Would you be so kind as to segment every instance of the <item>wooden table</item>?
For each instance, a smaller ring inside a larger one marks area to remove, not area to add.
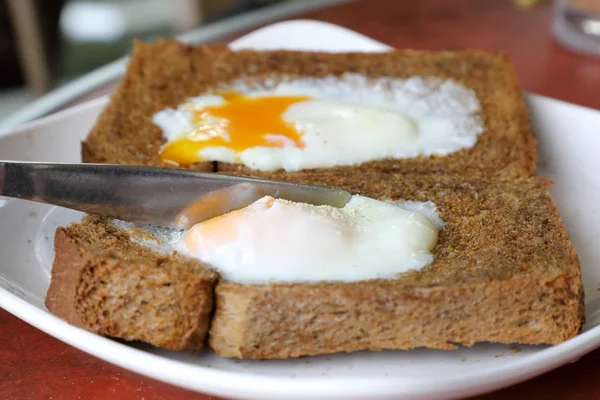
[[[600,109],[600,60],[575,54],[555,44],[549,33],[551,10],[549,6],[520,10],[504,0],[459,0],[450,2],[445,0],[414,1],[394,0],[364,0],[317,11],[298,17],[322,20],[345,26],[396,47],[406,47],[437,50],[471,48],[494,49],[506,51],[512,56],[522,85],[525,90]],[[0,399],[197,399],[211,398],[154,381],[113,366],[70,347],[0,310]],[[587,355],[575,363],[570,364],[532,380],[498,392],[478,397],[479,400],[519,399],[572,400],[600,399],[600,380],[597,372],[600,365],[600,349]],[[107,92],[108,86],[95,94]]]

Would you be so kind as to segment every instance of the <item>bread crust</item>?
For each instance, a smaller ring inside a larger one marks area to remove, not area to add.
[[[469,347],[479,342],[534,344],[557,344],[576,336],[581,327],[581,304],[582,290],[576,260],[568,266],[569,272],[549,279],[533,276],[466,285],[404,288],[390,282],[374,281],[346,284],[243,285],[230,282],[220,282],[216,289],[217,305],[211,328],[209,345],[219,356],[249,359],[277,359],[362,350],[409,349],[422,347],[434,349],[453,350],[460,346]]]

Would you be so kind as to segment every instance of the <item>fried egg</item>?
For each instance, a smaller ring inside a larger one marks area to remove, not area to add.
[[[345,207],[318,206],[265,197],[244,208],[199,223],[179,236],[173,248],[188,256],[196,258],[219,271],[224,279],[244,283],[286,282],[353,281],[381,278],[393,278],[406,271],[420,269],[433,261],[432,251],[438,239],[438,231],[441,225],[432,203],[412,203],[410,210],[395,205],[361,196],[354,195]]]
[[[235,82],[222,90],[189,99],[175,109],[169,108],[154,114],[153,122],[161,128],[166,141],[159,156],[166,162],[187,165],[202,161],[217,161],[242,164],[257,170],[270,171],[281,169],[288,171],[356,164],[384,158],[408,158],[435,154],[445,155],[474,145],[483,128],[478,115],[479,103],[474,92],[450,80],[417,77],[405,80],[390,78],[369,79],[359,74],[346,74],[340,77],[288,80],[275,83],[267,81],[259,88],[249,88],[242,82]]]

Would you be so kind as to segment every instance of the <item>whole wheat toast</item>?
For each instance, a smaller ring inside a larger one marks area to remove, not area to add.
[[[81,222],[58,228],[54,237],[55,257],[51,274],[51,282],[46,297],[45,304],[50,311],[70,323],[98,334],[133,341],[141,341],[170,350],[196,350],[204,346],[214,302],[214,288],[218,275],[197,262],[178,255],[165,255],[132,241],[131,233],[114,225],[111,220],[87,215]]]
[[[393,280],[376,280],[348,283],[331,282],[314,284],[284,283],[256,285],[221,282],[216,287],[216,311],[212,321],[209,345],[220,356],[246,358],[283,358],[363,350],[428,348],[450,349],[482,342],[537,344],[557,344],[577,335],[583,323],[583,292],[578,258],[568,238],[554,204],[548,193],[549,181],[541,179],[501,182],[408,179],[392,174],[383,181],[367,174],[362,180],[335,177],[336,184],[356,193],[389,200],[434,201],[445,224],[433,253],[435,262],[419,271],[410,271]],[[333,184],[331,176],[322,174],[320,184]]]
[[[55,238],[56,254],[47,302],[49,310],[75,324],[98,333],[130,340],[142,340],[160,347],[180,350],[200,347],[212,311],[212,289],[216,284],[216,310],[211,322],[209,345],[217,354],[228,357],[251,358],[284,358],[345,351],[416,348],[454,349],[457,345],[469,346],[477,342],[556,344],[577,335],[583,321],[583,293],[578,260],[548,192],[549,181],[534,178],[511,182],[456,181],[451,179],[408,179],[400,174],[390,174],[384,182],[375,174],[365,175],[363,180],[324,173],[317,177],[318,183],[339,186],[360,194],[387,200],[434,201],[445,224],[433,253],[435,262],[419,271],[410,271],[393,280],[375,280],[347,283],[324,282],[316,284],[290,283],[250,285],[219,281],[200,264],[179,256],[167,257],[131,242],[128,236],[101,219],[90,217],[82,223],[59,229]]]
[[[536,159],[535,140],[530,130],[527,113],[513,68],[507,56],[501,53],[478,51],[435,52],[400,50],[382,54],[297,52],[285,51],[232,51],[221,45],[190,46],[171,40],[161,40],[155,43],[137,42],[126,73],[107,106],[83,144],[83,162],[90,162],[174,166],[160,161],[159,152],[165,140],[159,127],[152,123],[152,115],[168,107],[175,108],[189,97],[202,95],[240,79],[251,85],[262,85],[267,80],[273,81],[296,78],[336,76],[349,72],[361,74],[371,78],[384,77],[406,78],[417,76],[450,79],[475,91],[481,105],[481,115],[485,128],[474,146],[445,156],[420,157],[409,159],[381,159],[353,166],[338,166],[326,170],[336,174],[361,174],[366,171],[395,172],[407,174],[441,174],[467,177],[490,176],[506,179],[531,176],[535,174]],[[270,178],[271,173],[252,170],[238,164],[201,162],[183,167],[212,171],[231,171],[241,174]],[[287,174],[310,174],[312,170]]]
[[[222,46],[187,46],[167,39],[153,44],[137,43],[125,77],[82,146],[83,161],[164,166],[158,155],[164,141],[159,128],[150,121],[154,113],[238,79],[259,83],[266,78],[335,76],[350,71],[373,77],[435,76],[454,80],[475,91],[481,104],[485,130],[473,148],[440,157],[374,161],[355,166],[301,171],[261,173],[237,165],[205,162],[183,167],[342,187],[363,195],[391,200],[434,200],[446,224],[434,252],[435,262],[422,270],[409,272],[396,279],[346,283],[245,285],[223,281],[199,263],[178,256],[168,257],[132,242],[126,232],[95,216],[57,231],[55,240],[56,254],[47,305],[51,311],[74,324],[104,335],[142,341],[173,350],[198,349],[211,322],[209,344],[218,354],[229,357],[252,358],[281,358],[365,349],[407,349],[417,347],[448,349],[481,341],[508,343],[557,344],[577,334],[583,322],[583,294],[578,261],[548,192],[548,181],[528,177],[535,173],[535,144],[512,66],[505,55],[477,51],[447,52],[397,51],[385,54],[338,54],[287,52],[233,52]],[[165,313],[157,313],[152,304],[158,304]],[[139,296],[140,288],[151,297]]]

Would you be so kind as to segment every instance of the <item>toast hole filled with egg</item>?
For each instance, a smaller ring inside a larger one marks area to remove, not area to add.
[[[263,283],[271,281],[293,282],[298,281],[353,281],[382,278],[392,278],[405,271],[422,268],[433,262],[432,250],[437,242],[439,229],[435,221],[422,213],[378,200],[355,195],[344,207],[318,206],[284,200],[266,196],[248,206],[196,224],[184,233],[178,247],[181,252],[191,257],[197,258],[218,271],[224,279],[246,283]],[[373,266],[373,257],[376,253],[378,262]]]
[[[242,81],[231,82],[225,89],[186,99],[175,109],[169,108],[158,111],[153,117],[154,124],[161,128],[166,141],[160,152],[161,161],[169,164],[186,165],[204,161],[240,164],[258,171],[273,171],[281,169],[290,172],[308,169],[355,165],[375,160],[443,156],[474,146],[478,137],[484,130],[480,114],[480,104],[475,92],[454,81],[425,77],[413,77],[406,79],[385,77],[371,79],[359,74],[348,73],[341,76],[318,78],[302,78],[279,81],[275,79],[262,86],[249,86]]]

